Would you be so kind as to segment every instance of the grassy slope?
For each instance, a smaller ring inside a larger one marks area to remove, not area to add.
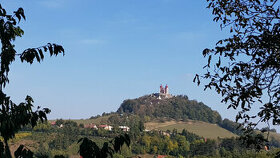
[[[145,123],[145,128],[149,130],[168,130],[168,129],[172,131],[174,128],[178,130],[178,132],[181,132],[184,128],[188,131],[196,134],[203,137],[208,138],[216,139],[217,137],[224,138],[234,137],[238,136],[234,134],[227,130],[222,128],[215,124],[205,123],[207,122],[189,120],[188,122],[176,121],[166,121],[163,123],[156,121]],[[110,117],[108,116],[104,116],[94,119],[88,119],[72,120],[80,124],[80,123],[87,124],[92,123],[97,124],[101,124],[102,120],[106,120]]]
[[[275,137],[273,138],[280,142],[280,134],[278,133],[273,132],[269,132],[269,139],[270,141],[271,137]],[[264,133],[265,138],[267,138],[267,132]],[[262,132],[258,131],[256,131],[260,133]]]
[[[188,122],[176,121],[168,121],[163,123],[159,122],[151,122],[145,123],[145,125],[146,129],[151,130],[171,130],[171,132],[174,128],[178,130],[178,132],[180,132],[184,129],[185,129],[190,132],[194,133],[200,136],[207,138],[215,139],[219,137],[222,138],[234,137],[238,136],[222,128],[215,124],[212,124],[200,121],[195,121],[189,120]]]
[[[71,120],[74,121],[78,123],[79,124],[83,123],[81,124],[87,124],[91,123],[99,125],[102,124],[102,120],[107,121],[107,119],[112,115],[106,115],[108,116],[103,116],[93,119],[75,119]]]
[[[279,133],[271,132],[269,133],[269,137],[273,137],[278,141],[280,142],[280,134]]]
[[[238,136],[225,129],[220,127],[216,124],[212,124],[200,121],[189,120],[188,122],[176,121],[166,121],[163,123],[158,121],[154,121],[146,123],[145,124],[145,128],[149,130],[168,130],[172,131],[175,127],[180,133],[184,128],[188,131],[196,134],[203,137],[208,138],[216,139],[217,137],[224,138],[236,137]],[[79,124],[86,124],[93,123],[98,125],[102,124],[102,120],[105,121],[109,118],[112,114],[111,115],[103,116],[93,119],[81,119],[71,120],[76,122]],[[278,133],[270,132],[270,137],[274,137],[277,141],[280,141],[280,134]]]

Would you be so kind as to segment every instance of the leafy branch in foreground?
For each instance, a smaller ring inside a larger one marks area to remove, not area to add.
[[[236,116],[236,121],[242,120],[242,124],[250,128],[254,127],[260,122],[269,123],[270,119],[273,125],[279,125],[280,121],[280,86],[279,82],[280,78],[280,24],[279,0],[207,0],[208,6],[212,11],[215,22],[219,22],[222,29],[228,27],[231,34],[230,37],[221,40],[216,43],[216,47],[212,49],[206,48],[203,52],[204,57],[208,58],[208,62],[205,66],[206,72],[204,75],[195,75],[194,82],[200,83],[200,77],[210,81],[205,85],[205,89],[213,89],[223,97],[222,102],[228,104],[228,108],[241,109]],[[250,112],[257,102],[262,105],[256,114]],[[251,120],[255,118],[259,119],[259,121]]]
[[[18,25],[21,19],[25,19],[24,9],[20,8],[12,14],[7,14],[6,10],[0,5],[0,38],[1,42],[0,63],[0,135],[4,138],[4,143],[0,141],[0,156],[3,157],[11,158],[11,153],[9,147],[8,140],[15,137],[15,133],[17,133],[24,125],[31,124],[33,128],[39,120],[43,122],[43,121],[47,120],[46,114],[50,113],[50,109],[45,108],[41,110],[38,106],[37,110],[33,111],[34,106],[32,97],[28,96],[26,97],[25,102],[18,104],[18,105],[11,101],[9,96],[4,93],[4,88],[9,82],[8,74],[10,70],[10,66],[15,60],[15,56],[20,56],[21,62],[26,62],[32,64],[35,59],[39,62],[43,60],[44,56],[43,52],[49,52],[51,56],[55,55],[56,56],[62,52],[64,56],[64,50],[62,46],[56,44],[52,44],[48,43],[47,45],[36,48],[29,48],[23,51],[23,53],[18,54],[13,43],[17,37],[21,37],[24,33],[24,32]],[[15,153],[15,157],[28,157],[34,155],[31,151],[26,149],[21,145]]]
[[[104,143],[102,148],[99,148],[97,144],[89,139],[85,137],[86,138],[81,138],[78,142],[78,143],[82,143],[80,145],[79,153],[82,157],[87,158],[102,158],[113,157],[113,154],[121,151],[121,148],[125,143],[128,147],[130,144],[130,138],[127,133],[123,135],[117,136],[112,140],[110,142],[106,142]]]

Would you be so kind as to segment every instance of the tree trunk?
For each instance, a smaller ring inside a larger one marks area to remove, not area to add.
[[[8,140],[5,139],[4,141],[5,145],[5,154],[7,158],[12,158],[11,154],[8,143]]]

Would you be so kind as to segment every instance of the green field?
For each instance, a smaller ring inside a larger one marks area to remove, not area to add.
[[[78,123],[76,124],[89,124],[91,123],[99,125],[104,123],[102,122],[106,122],[110,116],[112,116],[112,114],[110,115],[105,116],[101,116],[97,118],[93,119],[72,119],[70,120]]]
[[[193,121],[191,120],[187,122],[177,121],[168,121],[163,123],[159,122],[149,122],[145,124],[146,129],[151,130],[161,130],[165,131],[168,130],[172,131],[173,129],[177,129],[179,133],[180,132],[184,129],[185,129],[190,132],[194,133],[198,135],[206,138],[217,139],[218,137],[221,138],[237,137],[238,136],[234,134],[227,130],[222,128],[215,124],[212,124],[200,121]]]

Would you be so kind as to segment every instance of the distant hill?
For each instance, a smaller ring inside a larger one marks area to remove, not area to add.
[[[194,100],[189,100],[187,96],[175,96],[171,98],[167,98],[161,99],[156,94],[147,95],[134,99],[130,99],[126,100],[122,103],[117,111],[119,113],[128,113],[137,115],[142,116],[148,116],[152,118],[171,118],[177,120],[187,120],[189,119],[194,120],[198,120],[206,122],[220,124],[222,121],[220,114],[216,111],[213,111],[212,109],[201,102],[198,102]]]

